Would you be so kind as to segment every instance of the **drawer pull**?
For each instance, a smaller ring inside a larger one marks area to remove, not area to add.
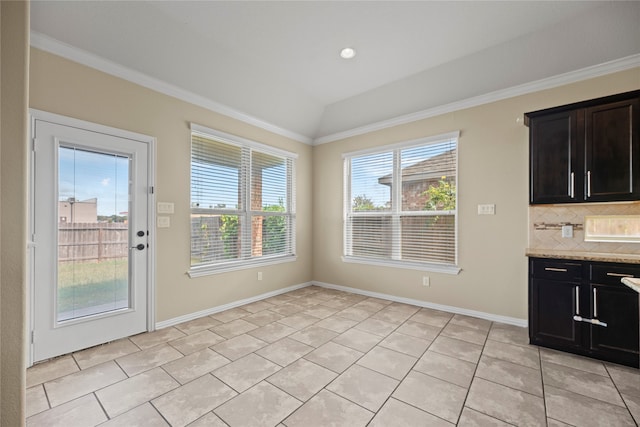
[[[608,326],[606,322],[603,322],[597,319],[592,319],[584,318],[580,316],[576,315],[574,315],[572,320],[588,323],[599,326],[606,327]]]
[[[607,276],[618,277],[634,277],[634,275],[632,274],[614,273],[612,272],[607,272],[606,274]]]
[[[568,270],[564,268],[557,268],[549,267],[545,267],[545,271],[562,272],[567,272]]]

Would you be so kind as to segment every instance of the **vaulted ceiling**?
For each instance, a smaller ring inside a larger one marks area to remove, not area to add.
[[[162,87],[191,95],[224,111],[229,111],[306,142],[323,142],[346,131],[525,84],[623,59],[632,64],[640,65],[640,2],[580,1],[258,1],[47,1],[31,1],[32,44],[66,56],[85,58],[90,65],[106,64],[145,78]],[[338,57],[341,49],[348,46],[356,49],[356,58],[347,61]]]

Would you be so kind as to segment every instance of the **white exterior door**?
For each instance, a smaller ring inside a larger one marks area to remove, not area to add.
[[[126,137],[123,131],[108,133],[108,129],[98,125],[82,128],[36,117],[32,122],[33,135],[31,204],[32,308],[32,363],[148,330],[148,288],[150,259],[149,242],[149,142]]]

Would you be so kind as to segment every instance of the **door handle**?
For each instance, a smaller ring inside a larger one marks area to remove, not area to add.
[[[132,249],[130,250],[136,249],[140,251],[145,249],[145,245],[142,243],[139,244],[135,246],[129,248]]]

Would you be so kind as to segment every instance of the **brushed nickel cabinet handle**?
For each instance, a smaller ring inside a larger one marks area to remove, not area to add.
[[[570,177],[570,181],[569,194],[570,198],[574,198],[575,179],[575,175],[574,172],[571,172]]]
[[[597,288],[593,288],[593,317],[596,318],[598,317],[597,308]]]
[[[587,197],[591,197],[591,171],[587,171]]]
[[[612,272],[607,272],[606,274],[607,276],[618,277],[634,277],[634,275],[632,274],[614,273]]]
[[[574,314],[573,319],[573,320],[581,322],[589,323],[595,325],[603,327],[607,327],[609,325],[605,322],[603,322],[597,319],[592,319],[584,318],[580,316]]]
[[[567,272],[568,270],[564,268],[559,268],[545,267],[545,271],[562,272]]]
[[[579,286],[575,286],[575,291],[576,307],[575,312],[576,315],[580,315],[580,311],[579,292]]]

